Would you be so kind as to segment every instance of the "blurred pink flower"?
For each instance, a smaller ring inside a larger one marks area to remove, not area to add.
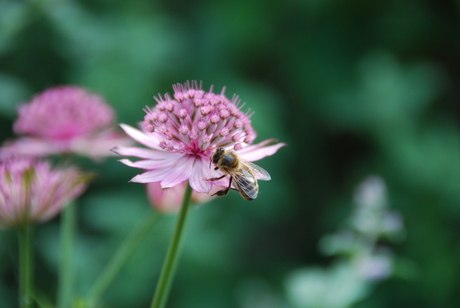
[[[251,145],[257,135],[251,126],[250,115],[242,113],[239,97],[234,95],[231,101],[224,96],[225,87],[220,94],[213,94],[212,89],[206,93],[196,81],[173,85],[174,93],[173,98],[168,94],[156,97],[157,103],[156,107],[146,109],[146,114],[142,123],[142,131],[121,123],[121,126],[130,137],[149,148],[127,147],[122,146],[112,149],[116,153],[123,156],[131,156],[143,159],[133,162],[127,159],[119,160],[123,163],[131,167],[143,169],[147,171],[134,177],[131,181],[141,183],[161,182],[161,188],[170,188],[188,180],[193,190],[199,193],[209,193],[213,185],[222,186],[228,185],[228,180],[208,181],[208,179],[218,177],[223,174],[210,166],[210,157],[218,146],[228,150],[233,150],[243,159],[249,161],[255,161],[274,154],[286,144],[280,143],[269,145],[274,139],[266,140],[258,144]]]
[[[9,142],[0,149],[0,158],[6,158],[14,156],[43,156],[64,153],[74,153],[95,158],[99,158],[111,155],[110,150],[113,146],[121,144],[128,145],[131,141],[114,130],[112,125],[114,121],[115,112],[100,96],[87,92],[85,89],[73,86],[63,86],[49,89],[34,97],[30,103],[22,105],[19,109],[19,116],[13,127],[16,134],[23,135],[19,139]]]
[[[157,209],[161,212],[177,212],[180,208],[185,190],[185,186],[186,182],[183,182],[173,187],[165,189],[161,188],[160,182],[146,183],[147,188],[147,192],[149,200],[153,207]],[[212,197],[208,194],[202,193],[198,193],[194,191],[192,194],[192,202],[202,204],[209,201],[216,197]]]
[[[44,222],[50,219],[56,215],[71,201],[81,195],[86,188],[91,176],[87,174],[84,174],[74,167],[61,168],[53,170],[48,162],[44,161],[39,161],[29,158],[13,158],[0,163],[0,228],[16,227],[35,222]]]

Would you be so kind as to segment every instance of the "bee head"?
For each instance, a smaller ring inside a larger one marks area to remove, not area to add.
[[[223,148],[217,148],[215,152],[212,157],[212,160],[214,164],[217,164],[220,158],[225,151]]]

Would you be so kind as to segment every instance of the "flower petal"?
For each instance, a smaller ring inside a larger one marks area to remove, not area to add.
[[[180,154],[163,151],[162,150],[150,149],[135,147],[116,147],[111,149],[111,151],[119,155],[124,156],[129,156],[136,157],[144,159],[159,160],[168,158],[173,155],[178,156],[176,157],[180,156]]]
[[[183,200],[185,189],[186,182],[185,181],[173,187],[166,189],[162,188],[159,182],[148,183],[146,186],[149,200],[154,207],[161,212],[165,213],[176,212],[180,210],[181,204]],[[192,194],[192,202],[197,203],[203,204],[217,197],[212,197],[208,194],[198,193],[194,191]]]
[[[263,147],[264,146],[268,144],[276,141],[277,140],[272,138],[259,142],[261,143],[249,145],[243,148],[242,149],[237,151],[238,153],[242,154],[252,150],[255,148]]]
[[[104,157],[114,155],[110,151],[113,147],[118,146],[127,146],[133,144],[133,140],[125,136],[124,134],[113,131],[110,128],[104,131],[97,134],[90,135],[86,135],[82,137],[72,140],[70,146],[70,150],[80,155],[87,156],[94,159],[99,159]]]
[[[168,189],[162,189],[160,182],[147,183],[147,192],[150,203],[157,209],[161,212],[177,212],[180,208],[185,189],[184,183]]]
[[[162,161],[156,160],[144,160],[133,162],[131,160],[127,159],[122,159],[118,161],[130,167],[148,170],[159,169],[159,168],[170,167],[174,164],[174,160],[171,159],[167,160],[160,160]]]
[[[161,183],[161,186],[163,189],[175,186],[183,182],[189,178],[193,171],[195,171],[193,166],[194,158],[187,156],[182,157],[174,166],[169,174],[165,178]]]
[[[147,171],[132,178],[130,182],[143,183],[148,183],[162,181],[165,177],[171,170],[170,166],[167,167],[158,169],[156,169]]]
[[[190,177],[189,182],[190,185],[193,190],[199,193],[209,193],[212,187],[212,182],[206,180],[206,177],[205,170],[209,168],[208,163],[207,159],[206,162],[202,159],[198,160],[195,160],[195,163],[193,167],[194,172],[192,173]]]
[[[132,138],[138,142],[148,147],[153,149],[157,149],[161,151],[161,148],[158,147],[159,142],[156,138],[151,136],[152,135],[147,135],[147,133],[141,131],[128,125],[124,124],[120,124],[120,126],[125,132],[127,134]]]
[[[222,179],[214,181],[210,181],[210,179],[220,177],[224,174],[221,172],[213,169],[215,167],[209,168],[209,166],[205,166],[207,167],[202,170],[203,178],[203,179],[213,185],[213,186],[226,187],[228,186],[229,178],[228,176],[222,178]]]
[[[5,159],[10,158],[16,156],[27,156],[32,157],[45,156],[60,153],[61,149],[54,143],[43,139],[34,138],[30,138],[24,137],[7,143],[0,148],[0,158]]]
[[[275,154],[280,148],[287,145],[284,143],[279,143],[274,145],[268,146],[264,146],[267,144],[274,141],[274,139],[269,139],[257,144],[249,146],[235,152],[243,159],[249,161],[256,161],[268,156]]]

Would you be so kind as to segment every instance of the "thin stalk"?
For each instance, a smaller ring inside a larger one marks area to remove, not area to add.
[[[71,203],[65,207],[62,213],[61,220],[61,256],[59,272],[59,281],[58,290],[57,307],[64,308],[70,308],[72,304],[72,300],[74,288],[75,273],[74,268],[74,261],[73,259],[75,247],[76,217],[76,211],[75,204]]]
[[[152,228],[160,216],[156,212],[152,211],[141,224],[137,225],[126,238],[120,246],[93,285],[90,290],[87,298],[92,305],[97,305],[100,300],[116,277],[142,241]]]
[[[32,292],[32,259],[31,236],[31,225],[24,225],[19,231],[19,263],[20,281],[19,300],[21,308],[28,308],[33,307]]]
[[[181,207],[173,235],[161,272],[153,299],[151,304],[151,308],[163,308],[166,304],[175,270],[177,262],[178,254],[185,224],[188,216],[192,191],[191,186],[187,183]]]

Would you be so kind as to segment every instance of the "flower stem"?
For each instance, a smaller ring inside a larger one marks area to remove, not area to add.
[[[65,207],[62,213],[61,222],[61,258],[59,272],[59,278],[57,307],[64,308],[70,308],[73,294],[74,280],[74,271],[73,256],[75,243],[76,221],[76,213],[75,204],[71,203]]]
[[[177,257],[184,228],[187,217],[188,216],[192,190],[189,184],[187,183],[179,215],[171,242],[163,265],[154,296],[152,301],[151,308],[162,308],[165,306],[168,296],[177,261]]]
[[[152,228],[160,216],[156,212],[152,211],[151,215],[147,215],[146,219],[140,224],[135,227],[120,246],[100,275],[90,290],[87,297],[92,306],[97,305],[100,300],[109,287],[110,285],[142,241]]]
[[[32,294],[32,260],[31,237],[31,225],[24,225],[19,231],[19,262],[20,266],[19,270],[20,274],[20,285],[19,300],[21,308],[26,308],[33,307]]]

